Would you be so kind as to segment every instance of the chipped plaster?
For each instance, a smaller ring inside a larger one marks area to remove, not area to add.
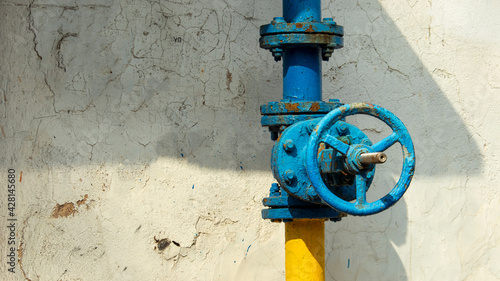
[[[251,0],[213,1],[107,1],[9,0],[0,2],[0,122],[2,151],[0,155],[4,178],[9,167],[18,170],[17,209],[17,273],[9,274],[5,262],[6,236],[0,237],[0,277],[22,280],[284,280],[283,226],[260,219],[261,202],[273,180],[268,166],[272,143],[266,130],[260,127],[259,105],[281,98],[281,65],[273,61],[269,53],[258,48],[258,27],[281,14],[280,2]],[[357,1],[323,1],[323,16],[331,16],[346,29],[345,48],[335,52],[330,62],[323,64],[324,99],[337,98],[344,102],[372,102],[390,109],[404,121],[414,138],[417,156],[417,173],[410,189],[402,201],[385,213],[365,218],[349,217],[338,223],[326,223],[327,280],[499,280],[499,211],[496,187],[499,165],[496,105],[500,96],[500,57],[494,1]],[[393,161],[379,168],[371,197],[380,196],[396,182],[401,161],[397,150],[387,152]],[[369,119],[352,120],[376,140],[388,133],[381,124]],[[0,197],[2,207],[7,193],[1,192]]]

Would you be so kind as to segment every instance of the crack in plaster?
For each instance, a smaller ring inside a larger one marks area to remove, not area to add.
[[[33,45],[34,43],[33,49],[40,60],[42,60],[42,56],[40,54],[37,49],[38,43],[37,35],[35,30],[34,27],[34,18],[32,14],[32,7],[35,1],[36,0],[34,0],[27,6],[28,12],[28,28],[33,35]]]

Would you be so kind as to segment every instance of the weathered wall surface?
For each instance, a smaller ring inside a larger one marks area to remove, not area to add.
[[[16,216],[9,217],[7,189],[0,191],[0,217],[5,231],[8,218],[16,218],[15,273],[8,273],[9,231],[1,232],[0,280],[284,280],[284,227],[260,219],[261,202],[273,180],[268,166],[272,142],[266,130],[260,127],[259,105],[281,98],[281,65],[273,61],[269,53],[258,48],[258,27],[281,14],[281,1],[195,1],[191,0],[153,1],[128,0],[120,1],[0,0],[0,110],[2,186],[7,185],[9,167],[16,170]],[[500,63],[499,2],[483,0],[323,1],[323,16],[331,16],[346,29],[345,47],[335,53],[333,59],[324,65],[324,99],[337,98],[344,102],[372,102],[390,109],[404,121],[414,138],[417,156],[416,176],[404,199],[385,213],[365,218],[349,217],[338,223],[327,222],[327,280],[500,280],[500,201],[497,189],[500,151],[496,104],[500,104]],[[381,195],[397,181],[401,159],[396,149],[389,154],[392,161],[378,170],[371,196]],[[388,132],[372,119],[352,120],[377,140]]]

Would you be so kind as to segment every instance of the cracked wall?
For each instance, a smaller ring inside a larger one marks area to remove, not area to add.
[[[190,0],[154,1],[125,0],[117,1],[4,0],[0,4],[0,126],[2,178],[7,180],[7,169],[14,168],[17,174],[16,216],[16,274],[9,273],[6,257],[7,234],[0,236],[0,278],[8,280],[284,280],[284,226],[260,219],[261,202],[273,180],[268,164],[272,142],[266,129],[260,127],[259,105],[281,98],[281,65],[274,62],[269,52],[258,48],[258,27],[281,14],[281,1],[194,1]],[[497,31],[499,3],[492,1],[409,1],[323,1],[323,17],[331,17],[345,27],[345,47],[335,52],[331,61],[323,64],[324,99],[337,98],[344,102],[373,102],[391,110],[403,120],[413,137],[417,156],[417,173],[404,199],[385,213],[365,218],[349,217],[338,223],[326,223],[327,280],[500,280],[499,201],[496,186],[499,165],[497,124],[498,114],[492,107],[500,101],[500,36]],[[388,151],[391,162],[379,168],[368,198],[376,198],[389,190],[398,179],[401,159],[397,149]],[[388,131],[383,125],[369,118],[351,119],[373,139],[381,139]],[[6,206],[7,192],[0,192],[0,206]],[[7,207],[2,207],[0,218],[7,220]]]

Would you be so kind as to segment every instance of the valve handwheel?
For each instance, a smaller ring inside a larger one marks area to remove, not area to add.
[[[311,133],[307,147],[306,156],[306,167],[308,176],[321,199],[334,209],[348,214],[361,216],[375,214],[389,208],[401,198],[407,189],[413,176],[415,167],[415,155],[412,141],[408,131],[400,119],[388,110],[376,105],[363,103],[345,104],[330,112],[322,119]],[[401,144],[403,155],[403,167],[399,180],[390,192],[383,197],[373,202],[366,202],[367,176],[370,166],[363,162],[362,154],[383,152],[397,142]],[[320,143],[325,143],[347,157],[346,165],[349,172],[356,174],[356,202],[350,202],[343,200],[330,191],[323,181],[318,164],[317,156]],[[375,117],[387,124],[394,131],[390,135],[373,145],[348,145],[327,133],[329,128],[345,117],[357,114],[363,114]]]

